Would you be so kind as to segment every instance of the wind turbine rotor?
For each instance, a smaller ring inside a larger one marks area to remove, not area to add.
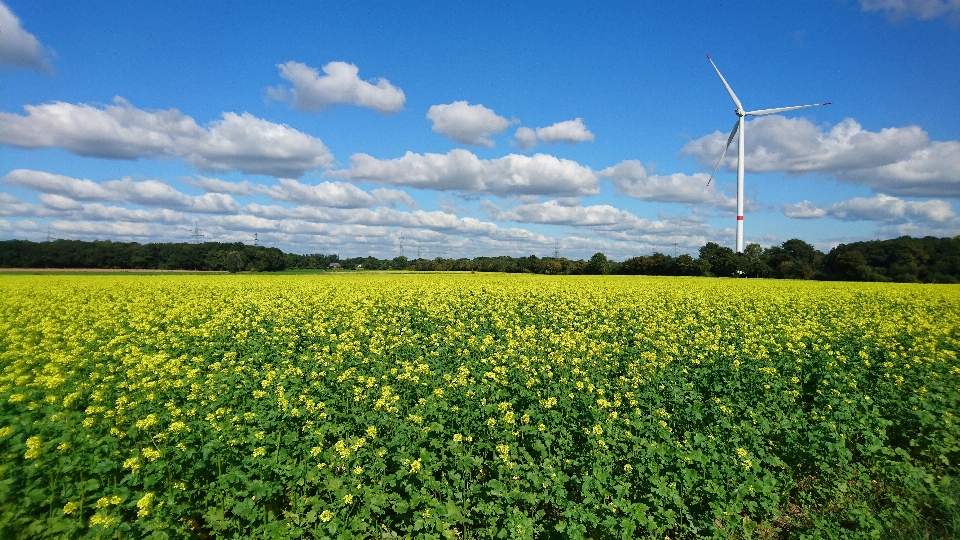
[[[777,108],[745,112],[743,116],[758,116],[801,109],[822,106],[831,105],[830,101],[825,103],[815,104],[796,106]]]
[[[723,84],[728,92],[730,96],[737,108],[737,114],[739,115],[743,112],[743,108],[739,100],[734,92],[722,75],[719,70],[713,62],[709,55],[706,55],[711,64],[720,78]]]
[[[733,140],[737,133],[740,123],[740,119],[738,118],[731,131],[726,145],[708,181],[707,185],[709,186],[712,180]]]

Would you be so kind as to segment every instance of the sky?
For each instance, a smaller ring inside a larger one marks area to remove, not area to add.
[[[960,0],[867,0],[615,2],[392,2],[233,2],[0,0],[0,239],[67,239],[151,242],[255,242],[289,252],[415,258],[527,255],[587,258],[599,251],[616,260],[655,252],[695,254],[708,241],[735,248],[737,140],[733,141],[712,181],[708,182],[736,119],[735,106],[706,56],[712,59],[747,110],[832,102],[823,106],[747,119],[745,127],[745,242],[771,246],[798,237],[825,251],[841,243],[904,236],[957,236],[960,223]]]

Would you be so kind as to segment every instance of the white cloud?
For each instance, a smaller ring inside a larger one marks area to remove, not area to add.
[[[316,185],[304,184],[292,179],[279,179],[279,186],[256,186],[256,191],[278,201],[293,202],[313,206],[341,208],[359,208],[371,206],[377,201],[374,197],[353,185],[340,182],[326,182]]]
[[[494,142],[486,137],[501,133],[510,125],[510,121],[480,104],[471,105],[466,101],[458,101],[450,104],[444,104],[431,106],[426,117],[433,122],[432,130],[462,144],[475,146],[494,147]]]
[[[782,212],[788,217],[800,219],[811,219],[830,217],[846,221],[864,221],[901,222],[909,220],[937,223],[945,223],[957,218],[949,202],[937,199],[922,201],[908,201],[883,194],[879,194],[871,198],[854,198],[829,205],[817,205],[807,200],[792,205],[786,204],[781,207]]]
[[[40,43],[36,37],[23,29],[19,19],[4,3],[0,2],[0,68],[18,67],[37,70],[46,73],[52,73],[53,69],[47,57],[49,53]]]
[[[860,4],[863,11],[883,11],[891,21],[898,21],[908,18],[915,18],[921,20],[931,20],[943,17],[947,18],[954,25],[960,24],[960,1],[956,0],[860,0]]]
[[[525,151],[531,148],[537,144],[537,137],[536,133],[533,129],[526,127],[519,127],[515,133],[515,144],[520,150]]]
[[[81,209],[83,205],[77,201],[68,197],[53,193],[41,193],[38,197],[41,203],[46,207],[51,209],[64,211]]]
[[[401,190],[386,188],[378,188],[371,191],[371,193],[376,200],[378,204],[387,205],[392,207],[397,205],[401,205],[416,209],[418,205],[409,194]]]
[[[598,194],[598,179],[592,170],[573,161],[542,154],[531,156],[512,154],[496,159],[484,160],[464,149],[455,149],[445,154],[416,154],[408,151],[402,158],[380,160],[366,154],[353,154],[350,169],[324,172],[325,176],[390,185],[447,191],[493,194],[499,196],[522,195],[576,196]]]
[[[520,149],[525,151],[537,144],[538,140],[547,143],[563,143],[572,144],[594,141],[594,134],[587,129],[581,117],[577,119],[558,122],[550,126],[533,129],[526,127],[521,127],[516,131],[514,144]]]
[[[360,227],[377,228],[377,234],[384,234],[387,227],[397,227],[408,229],[426,230],[443,233],[506,239],[523,239],[544,242],[549,240],[545,235],[518,228],[504,228],[490,222],[481,221],[471,217],[460,217],[440,211],[402,211],[385,207],[349,210],[341,209],[320,209],[301,207],[286,208],[279,206],[266,206],[251,204],[243,208],[243,213],[265,219],[282,221],[286,223],[295,222],[351,224]],[[371,229],[358,231],[363,234],[371,234]]]
[[[799,203],[793,204],[785,204],[781,205],[782,213],[787,217],[797,219],[817,219],[827,216],[827,210],[808,200],[804,200]]]
[[[247,174],[262,174],[280,177],[299,177],[309,170],[331,166],[334,158],[322,141],[285,125],[272,123],[245,113],[224,112],[220,120],[211,122],[208,129],[201,127],[191,118],[174,109],[155,111],[139,110],[120,97],[116,97],[112,105],[97,107],[86,104],[77,105],[61,102],[25,106],[26,116],[0,112],[0,143],[27,149],[57,147],[82,156],[133,160],[141,158],[180,158],[190,165],[201,170],[216,171],[238,170]]]
[[[374,109],[382,114],[393,114],[401,111],[405,102],[404,92],[390,83],[387,79],[377,79],[374,85],[358,78],[359,68],[355,65],[344,62],[330,62],[323,66],[324,76],[320,76],[319,71],[300,62],[290,61],[278,66],[282,78],[292,83],[293,88],[277,87],[268,89],[268,95],[277,100],[290,102],[295,109],[307,111],[319,111],[331,104],[347,104]]]
[[[235,213],[239,207],[238,203],[229,195],[210,193],[198,196],[192,196],[181,193],[165,183],[156,180],[134,181],[129,178],[113,180],[98,184],[86,179],[75,179],[70,177],[39,171],[16,169],[2,178],[3,183],[32,189],[45,193],[83,201],[120,201],[146,206],[162,207],[197,213]]]
[[[680,218],[667,218],[660,221],[653,221],[641,218],[628,211],[608,205],[592,205],[588,206],[570,205],[564,201],[552,200],[541,203],[520,205],[504,211],[489,203],[484,208],[494,220],[528,223],[573,226],[586,228],[595,231],[622,232],[634,235],[639,233],[644,234],[706,235],[714,232],[702,219],[692,216]]]
[[[872,191],[902,196],[960,196],[960,141],[931,142],[927,133],[917,126],[883,129],[878,132],[866,131],[853,119],[846,119],[828,130],[817,126],[806,119],[773,115],[759,118],[746,124],[745,169],[754,173],[770,172],[830,174],[842,182],[868,186]],[[726,141],[726,134],[716,132],[700,139],[688,142],[680,152],[691,156],[704,166],[712,168]],[[736,169],[736,152],[729,152],[723,163],[731,171]]]
[[[547,127],[536,128],[536,133],[540,140],[546,143],[563,143],[574,144],[582,142],[594,142],[594,134],[587,129],[581,117],[576,119],[559,122]]]
[[[715,183],[707,185],[709,176],[702,173],[687,175],[680,173],[665,175],[648,175],[646,170],[638,160],[626,160],[597,172],[599,176],[611,179],[616,189],[629,197],[648,201],[671,202],[714,207],[726,210],[736,210],[736,199],[724,195],[718,191]]]
[[[9,194],[0,192],[0,216],[25,216],[46,217],[56,215],[57,211],[51,209],[46,207],[24,202]]]
[[[195,178],[187,178],[183,180],[193,186],[204,190],[209,193],[220,193],[244,196],[248,196],[252,194],[255,186],[256,185],[248,181],[238,182],[231,182],[225,181],[215,178],[211,178],[199,175]]]
[[[956,217],[951,206],[947,201],[939,200],[917,201],[905,201],[896,197],[880,194],[872,198],[855,198],[833,204],[829,207],[828,214],[839,219],[849,220],[896,221],[911,218],[923,221],[944,222],[952,218]]]

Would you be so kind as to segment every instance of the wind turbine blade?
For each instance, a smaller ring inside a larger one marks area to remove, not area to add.
[[[724,78],[710,57],[706,55],[711,64],[717,73],[729,94],[736,106],[738,111],[742,110],[742,106],[739,100],[730,86]]]
[[[724,158],[725,154],[733,140],[738,130],[740,121],[739,117],[730,134],[726,145],[721,155],[719,160],[712,173],[708,181],[707,186],[709,186],[711,182],[713,177],[718,169],[720,164]]]
[[[746,112],[743,114],[746,116],[758,116],[801,109],[829,105],[832,103],[828,102],[826,103],[805,105],[761,110]]]

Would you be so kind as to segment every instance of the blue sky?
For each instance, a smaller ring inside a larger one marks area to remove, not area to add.
[[[393,257],[400,254],[429,258],[505,254],[586,258],[599,250],[618,260],[655,251],[693,253],[708,240],[734,247],[736,141],[710,186],[706,183],[736,118],[731,101],[704,54],[709,53],[748,110],[825,102],[833,105],[750,119],[746,125],[746,241],[769,246],[797,236],[825,250],[839,243],[877,238],[960,235],[960,4],[955,0],[891,0],[772,2],[324,2],[70,2],[4,0],[0,7],[0,237],[42,240],[46,237],[135,241],[191,241],[191,228],[200,227],[206,240],[258,242],[294,252]]]

